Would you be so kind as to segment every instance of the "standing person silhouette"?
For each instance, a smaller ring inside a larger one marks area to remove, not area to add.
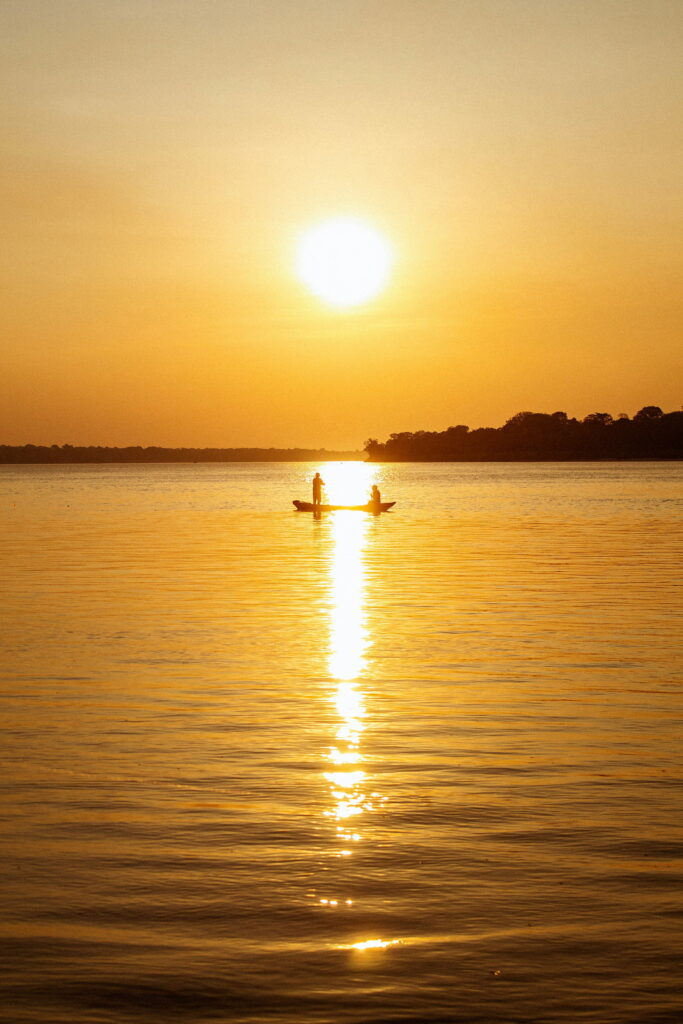
[[[320,506],[322,498],[322,488],[325,484],[321,477],[319,472],[316,472],[312,482],[313,504],[315,506]]]

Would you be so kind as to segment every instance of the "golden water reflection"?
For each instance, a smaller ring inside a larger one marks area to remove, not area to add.
[[[337,851],[337,856],[352,856],[351,844],[361,841],[361,834],[351,826],[351,821],[367,810],[366,773],[362,767],[361,737],[365,726],[365,699],[359,681],[366,669],[366,653],[369,642],[366,619],[365,602],[366,575],[364,558],[368,524],[367,516],[352,512],[336,513],[331,525],[333,549],[330,565],[330,596],[329,673],[338,683],[332,697],[338,719],[334,743],[327,752],[326,759],[333,767],[323,773],[330,788],[333,808],[325,813],[337,820],[337,838],[345,847]]]
[[[363,736],[366,726],[366,697],[362,682],[368,671],[368,656],[371,640],[366,603],[367,591],[367,570],[366,557],[369,534],[374,522],[365,514],[354,512],[336,512],[330,518],[332,549],[330,561],[328,672],[336,684],[331,696],[337,718],[333,742],[326,752],[324,778],[329,788],[331,804],[323,813],[334,821],[335,834],[334,857],[351,859],[363,840],[361,817],[384,800],[379,793],[370,792],[368,773],[364,770]],[[364,503],[375,477],[377,467],[358,462],[323,467],[328,499],[331,503]],[[372,937],[342,947],[356,950],[381,949],[398,942]],[[319,900],[321,904],[332,909],[352,908],[355,900],[337,892]],[[335,880],[340,890],[352,880],[347,868]]]

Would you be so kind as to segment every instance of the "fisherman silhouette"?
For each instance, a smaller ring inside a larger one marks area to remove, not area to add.
[[[371,491],[371,496],[370,500],[372,504],[379,506],[381,502],[381,495],[379,489],[377,485],[373,485]]]
[[[322,493],[322,488],[325,484],[317,471],[312,482],[313,505],[318,507],[321,503]]]

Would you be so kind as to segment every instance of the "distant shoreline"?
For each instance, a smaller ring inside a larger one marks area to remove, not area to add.
[[[609,463],[636,462],[674,462],[683,460],[683,456],[676,454],[644,456],[633,455],[620,457],[608,456],[578,456],[574,457],[552,456],[524,456],[452,458],[367,458],[364,452],[319,452],[272,455],[267,452],[257,455],[232,455],[215,457],[163,456],[159,454],[147,458],[102,456],[98,457],[7,457],[0,449],[0,466],[5,465],[150,465],[179,464],[192,465],[201,463],[214,464],[229,464],[305,462],[328,462],[351,461],[373,464],[461,464],[498,463],[502,464],[519,463]]]
[[[500,428],[471,428],[462,424],[442,430],[392,433],[384,443],[369,437],[362,450],[330,451],[326,449],[278,448],[167,448],[159,446],[90,446],[26,444],[22,446],[0,445],[0,464],[104,464],[294,462],[366,461],[372,463],[413,463],[544,462],[673,461],[683,459],[683,409],[666,413],[658,406],[650,405],[642,408],[632,419],[622,413],[616,420],[607,412],[595,412],[578,421],[561,411],[550,414],[524,411],[513,416]]]
[[[683,455],[648,455],[642,456],[632,455],[620,457],[614,456],[535,456],[527,455],[499,457],[493,456],[450,458],[407,458],[403,459],[393,458],[369,458],[365,460],[370,464],[411,464],[415,465],[428,463],[439,464],[457,464],[498,463],[503,464],[520,463],[601,463],[642,462],[674,462],[683,460]]]
[[[32,445],[16,446],[0,445],[0,464],[117,464],[262,462],[356,461],[365,461],[367,455],[361,451],[330,451],[323,449],[231,448],[227,449],[209,448],[204,449],[151,447],[57,446],[44,446]]]

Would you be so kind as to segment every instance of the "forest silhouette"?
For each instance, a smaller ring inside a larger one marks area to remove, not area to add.
[[[683,411],[665,413],[657,406],[645,406],[631,420],[625,413],[615,419],[608,413],[593,413],[580,420],[568,417],[565,412],[546,413],[519,412],[499,428],[480,428],[473,430],[464,425],[453,426],[441,432],[427,431],[392,433],[384,444],[371,437],[363,448],[372,462],[423,461],[543,461],[621,459],[683,459]]]

